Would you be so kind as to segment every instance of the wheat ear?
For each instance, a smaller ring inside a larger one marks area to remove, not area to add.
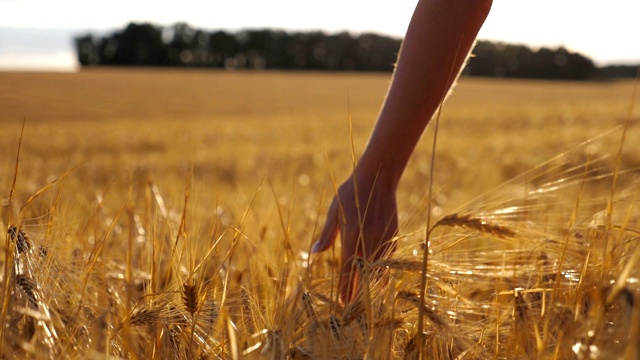
[[[465,228],[497,236],[501,238],[511,237],[515,237],[515,232],[508,228],[500,225],[494,224],[477,217],[473,217],[470,215],[465,215],[454,213],[444,217],[434,224],[433,228],[440,226],[448,226]]]
[[[199,286],[192,281],[183,284],[182,291],[182,297],[183,303],[187,311],[193,316],[194,316],[200,307],[200,291]]]
[[[16,243],[16,252],[21,253],[26,252],[30,250],[32,246],[31,241],[29,237],[23,229],[19,228],[14,225],[11,225],[8,230],[8,234],[10,235],[11,240]]]

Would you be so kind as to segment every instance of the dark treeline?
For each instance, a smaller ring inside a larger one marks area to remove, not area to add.
[[[523,45],[513,45],[483,41],[478,41],[473,51],[475,56],[470,60],[465,70],[468,75],[519,78],[535,78],[580,80],[593,78],[598,75],[593,61],[580,54],[570,52],[562,47],[556,49],[542,48],[535,50]]]
[[[75,39],[78,60],[82,66],[104,65],[198,67],[233,69],[282,69],[348,71],[392,71],[401,42],[397,39],[369,33],[355,35],[345,32],[334,34],[326,34],[322,32],[291,33],[273,30],[248,30],[232,33],[221,31],[210,32],[193,28],[186,24],[180,23],[167,27],[131,23],[125,29],[100,38],[90,34]],[[543,48],[533,50],[525,46],[479,41],[474,51],[475,57],[471,58],[465,69],[465,74],[477,76],[588,80],[605,75],[611,77],[622,77],[631,72],[628,68],[616,68],[603,74],[590,59],[562,48],[553,49]]]
[[[76,38],[76,47],[80,65],[119,65],[202,67],[234,69],[276,69],[378,71],[392,71],[401,40],[371,34],[353,36],[346,32],[330,35],[321,32],[291,33],[269,30],[250,30],[233,33],[221,31],[210,32],[194,29],[184,23],[163,28],[147,24],[130,24],[123,30],[102,38],[97,38],[91,35]]]
[[[640,65],[635,66],[631,65],[609,65],[598,69],[599,75],[604,78],[634,78],[640,75]]]

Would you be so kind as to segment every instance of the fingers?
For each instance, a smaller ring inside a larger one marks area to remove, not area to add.
[[[340,297],[344,304],[351,301],[359,289],[359,282],[358,273],[354,267],[354,259],[358,256],[371,262],[387,256],[395,251],[396,243],[393,238],[397,233],[397,218],[393,217],[389,222],[385,230],[375,233],[380,234],[376,242],[369,237],[363,236],[364,245],[364,249],[360,248],[359,240],[364,229],[350,230],[347,225],[342,231],[342,258],[343,262],[340,279]]]
[[[361,215],[352,194],[351,189],[347,187],[344,191],[340,192],[340,198],[345,208],[341,208],[337,196],[333,201],[328,211],[326,221],[318,240],[312,247],[311,252],[316,253],[329,249],[335,242],[340,231],[341,235],[341,254],[342,264],[339,277],[339,289],[340,299],[345,303],[351,301],[358,288],[357,272],[353,268],[354,257],[359,256],[368,261],[373,262],[393,252],[396,245],[392,238],[397,234],[398,228],[397,210],[393,194],[382,193],[375,197],[370,195],[367,201],[374,205],[367,206],[365,214]],[[364,220],[359,220],[360,216],[364,216]]]
[[[340,290],[340,298],[345,304],[351,300],[357,287],[356,286],[356,273],[353,268],[353,261],[357,253],[357,242],[359,235],[359,231],[349,231],[346,228],[342,233],[342,247],[341,254],[343,263],[342,264],[339,286]]]
[[[344,261],[343,265],[339,284],[340,290],[340,298],[344,304],[348,303],[351,299],[353,295],[356,288],[355,283],[356,272],[352,270],[353,260],[353,256]]]
[[[342,256],[343,262],[341,271],[339,284],[340,290],[340,297],[342,301],[346,302],[351,298],[354,278],[351,270],[353,258],[356,252],[356,246],[358,234],[347,234],[343,232],[342,237]],[[311,253],[318,253],[329,249],[334,243],[341,229],[339,205],[335,198],[328,211],[326,222],[318,241],[312,246]]]
[[[335,241],[339,230],[339,211],[337,204],[335,199],[329,209],[325,225],[321,234],[317,242],[313,246],[311,250],[312,253],[316,253],[324,251],[331,247]]]

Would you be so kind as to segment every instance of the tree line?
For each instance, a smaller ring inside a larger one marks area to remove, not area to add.
[[[207,31],[194,28],[184,23],[163,27],[147,23],[130,23],[126,28],[105,36],[86,35],[75,38],[75,42],[78,59],[82,66],[94,66],[99,65],[193,67],[233,69],[258,69],[356,71],[392,71],[400,45],[400,39],[369,33],[355,35],[345,32],[330,34],[319,32],[288,32],[276,30],[246,30],[233,33],[222,31]],[[535,50],[525,46],[479,41],[464,71],[468,75],[479,76],[588,80],[601,75],[592,60],[580,54],[571,52],[564,48],[542,48]],[[616,68],[612,75],[626,74],[625,70]]]

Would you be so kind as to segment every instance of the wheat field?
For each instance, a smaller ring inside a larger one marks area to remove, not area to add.
[[[428,128],[401,181],[398,196],[401,230],[395,255],[372,264],[360,261],[361,293],[351,304],[339,303],[335,289],[339,250],[311,256],[308,252],[322,224],[335,184],[347,177],[352,166],[351,140],[357,152],[363,149],[388,85],[389,74],[184,71],[159,69],[94,69],[74,73],[0,73],[0,119],[4,132],[0,179],[3,190],[0,222],[8,229],[2,259],[2,305],[0,341],[4,358],[177,359],[297,358],[382,359],[424,358],[447,359],[578,358],[638,358],[640,354],[640,274],[638,270],[640,221],[640,155],[638,148],[640,110],[632,81],[600,82],[558,82],[463,78],[441,112],[433,179],[429,179],[433,130]],[[425,233],[429,230],[426,299],[419,299]],[[418,345],[417,317],[424,316],[423,348]],[[430,199],[426,193],[431,180],[434,191]],[[434,223],[425,223],[430,210]]]

